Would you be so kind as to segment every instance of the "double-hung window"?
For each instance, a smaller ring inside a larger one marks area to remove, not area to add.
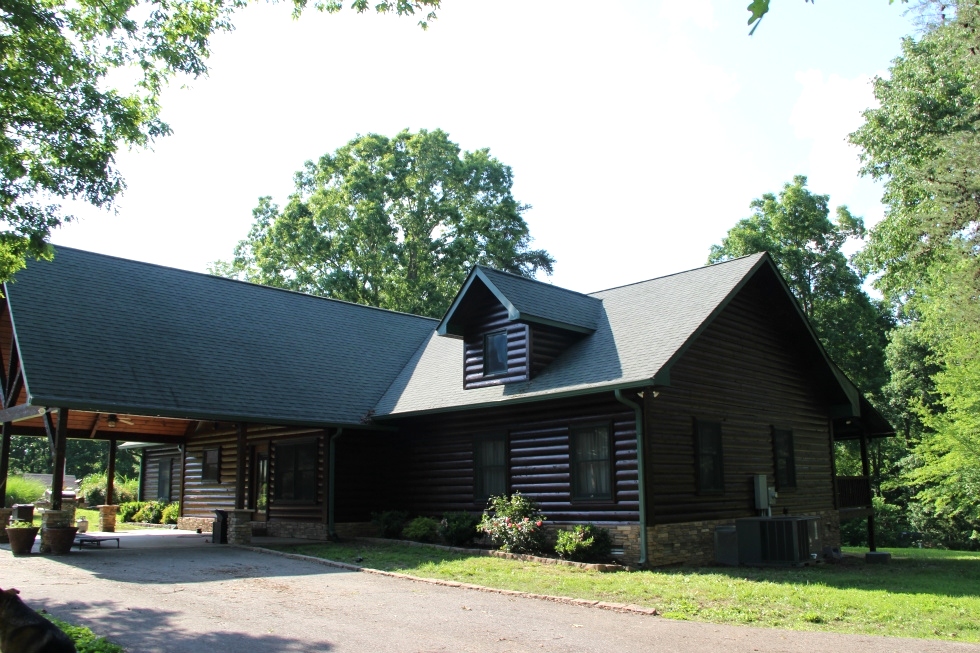
[[[500,496],[507,493],[507,457],[506,436],[502,434],[496,434],[476,437],[474,441],[474,475],[475,479],[474,488],[475,502],[480,503],[486,502],[491,496]]]
[[[203,450],[202,473],[202,480],[206,482],[220,483],[220,448],[208,448]]]
[[[779,429],[773,428],[773,440],[776,486],[778,490],[783,490],[796,487],[796,472],[792,429]]]
[[[170,504],[172,493],[172,470],[173,458],[166,458],[160,460],[158,464],[157,485],[157,499]]]
[[[507,352],[508,344],[508,337],[506,331],[499,331],[484,335],[484,375],[489,376],[507,373],[508,368]]]
[[[570,451],[572,498],[580,500],[591,500],[612,499],[613,488],[612,477],[612,460],[610,442],[610,429],[608,424],[584,426],[570,428]]]
[[[696,420],[695,426],[698,492],[721,492],[725,490],[722,448],[721,426],[719,422]]]
[[[316,502],[317,460],[317,438],[298,441],[288,441],[275,444],[274,475],[274,496],[275,500],[302,503],[312,503]]]

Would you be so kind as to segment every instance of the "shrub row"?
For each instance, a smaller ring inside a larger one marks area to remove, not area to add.
[[[168,504],[156,501],[148,502],[131,501],[122,503],[119,508],[119,516],[123,522],[157,523],[168,524],[176,524],[179,513],[179,503],[175,502]]]
[[[515,553],[545,553],[549,548],[543,528],[546,518],[533,500],[516,492],[509,496],[491,497],[487,508],[481,518],[466,512],[445,512],[441,520],[422,516],[409,520],[409,513],[402,511],[386,511],[372,514],[372,522],[379,528],[382,537],[393,539],[399,538],[426,543],[442,542],[455,546],[467,546],[481,533],[487,535],[496,548]],[[558,531],[554,552],[564,559],[585,562],[599,562],[607,560],[611,554],[612,541],[608,529],[589,524],[576,526],[572,531]]]
[[[24,504],[33,503],[38,500],[43,496],[46,489],[43,483],[27,479],[21,476],[9,476],[7,480],[5,507],[9,508],[16,504]]]

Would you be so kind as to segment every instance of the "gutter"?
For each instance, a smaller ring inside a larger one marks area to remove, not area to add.
[[[613,394],[619,402],[634,410],[635,418],[635,425],[637,452],[638,492],[638,502],[640,533],[640,557],[638,563],[641,567],[646,564],[648,551],[645,476],[644,432],[643,411],[641,405],[624,397],[620,389],[616,389]]]
[[[343,427],[339,427],[329,440],[329,462],[328,495],[328,521],[327,530],[329,540],[336,541],[337,537],[335,529],[335,502],[336,440],[343,434]]]

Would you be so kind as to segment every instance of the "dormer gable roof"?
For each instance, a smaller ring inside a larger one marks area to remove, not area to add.
[[[437,335],[462,336],[466,326],[466,307],[468,298],[475,285],[483,285],[505,307],[511,320],[545,325],[583,334],[593,334],[598,328],[603,305],[600,299],[531,279],[481,266],[475,266],[437,328]]]

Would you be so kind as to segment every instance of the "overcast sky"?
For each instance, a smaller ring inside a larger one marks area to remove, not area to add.
[[[308,13],[293,22],[288,3],[253,5],[236,16],[236,32],[214,37],[209,77],[172,86],[163,96],[163,117],[175,131],[148,150],[122,153],[117,162],[129,185],[114,214],[81,207],[80,220],[55,232],[54,243],[198,271],[217,259],[230,258],[234,245],[247,234],[258,196],[269,195],[282,205],[293,188],[293,174],[307,160],[335,150],[359,134],[442,128],[465,149],[485,148],[515,171],[514,197],[534,207],[525,215],[538,246],[558,259],[552,283],[587,292],[701,266],[710,249],[736,221],[749,215],[748,202],[766,192],[776,192],[796,174],[808,175],[812,191],[830,195],[832,205],[846,204],[869,225],[881,219],[880,188],[858,176],[857,152],[844,142],[873,101],[870,83],[900,51],[900,37],[914,32],[911,18],[885,0],[823,0],[815,5],[796,0],[777,2],[754,36],[748,37],[746,0],[615,1],[444,0],[438,19],[424,32],[409,18]]]

